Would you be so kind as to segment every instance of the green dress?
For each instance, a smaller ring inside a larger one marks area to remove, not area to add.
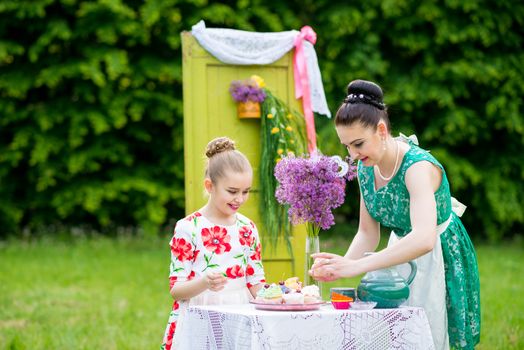
[[[404,237],[411,231],[410,210],[410,198],[405,182],[405,174],[409,167],[418,161],[428,161],[439,167],[442,171],[442,182],[435,194],[435,198],[437,206],[437,221],[439,225],[444,223],[449,219],[449,224],[440,235],[440,241],[444,266],[445,290],[445,306],[447,313],[449,344],[452,349],[473,349],[480,339],[480,293],[479,276],[476,255],[473,245],[460,219],[452,210],[452,204],[449,184],[443,167],[431,154],[415,145],[411,140],[406,140],[410,145],[395,176],[384,186],[375,191],[375,180],[373,167],[365,167],[359,161],[358,172],[360,189],[368,212],[380,224],[393,230],[398,237]]]

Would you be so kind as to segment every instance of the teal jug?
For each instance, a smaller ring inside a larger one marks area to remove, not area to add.
[[[409,286],[412,282],[417,272],[417,267],[415,262],[409,261],[411,268],[410,276],[406,280],[396,271],[395,267],[391,267],[369,272],[364,275],[357,289],[357,297],[363,301],[372,301],[377,302],[376,308],[396,308],[408,299],[409,295]]]

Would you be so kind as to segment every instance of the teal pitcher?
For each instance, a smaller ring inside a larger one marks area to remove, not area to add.
[[[376,308],[396,308],[408,299],[409,295],[409,286],[412,282],[417,272],[417,267],[415,262],[409,261],[411,268],[410,276],[406,280],[396,271],[395,267],[391,267],[369,272],[364,275],[357,289],[357,297],[363,301],[372,301],[377,302]]]

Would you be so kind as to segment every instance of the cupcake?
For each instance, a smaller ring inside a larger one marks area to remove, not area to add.
[[[301,289],[302,283],[300,282],[298,277],[291,277],[287,279],[286,279],[284,283],[285,286],[292,290],[296,291]]]
[[[282,297],[284,303],[287,304],[304,304],[304,295],[301,293],[300,293],[294,292],[296,293],[291,293],[283,294]]]
[[[301,291],[304,296],[304,303],[308,304],[312,303],[316,303],[320,301],[320,292],[318,286],[314,285],[311,285],[303,287]]]
[[[270,304],[281,304],[282,302],[282,291],[280,287],[275,284],[268,285],[266,284],[263,288],[258,291],[256,300],[259,301]]]

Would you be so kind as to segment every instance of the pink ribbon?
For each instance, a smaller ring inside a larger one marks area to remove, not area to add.
[[[296,99],[302,98],[303,109],[305,118],[308,143],[308,150],[310,154],[314,154],[316,151],[316,133],[313,113],[311,103],[311,96],[309,82],[306,59],[303,46],[303,40],[307,40],[314,45],[316,42],[316,34],[310,26],[304,26],[295,39],[294,69],[295,87],[295,95]]]

